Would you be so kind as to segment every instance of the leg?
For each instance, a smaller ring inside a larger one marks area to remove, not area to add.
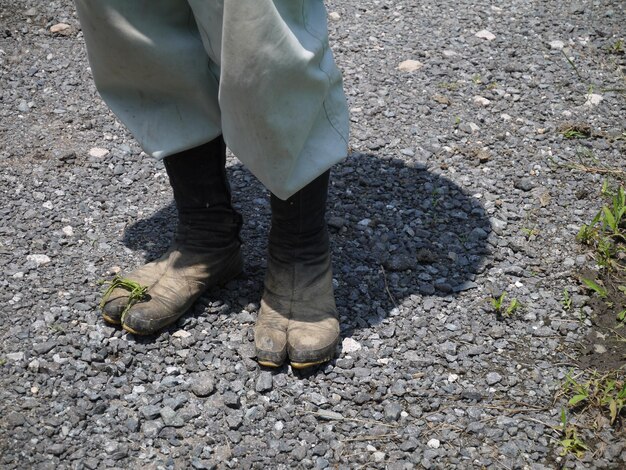
[[[138,269],[125,277],[149,287],[147,300],[136,304],[123,315],[128,299],[129,292],[123,289],[115,289],[103,305],[103,316],[106,321],[117,324],[121,323],[126,330],[138,334],[151,334],[175,322],[207,288],[213,285],[227,282],[242,271],[242,264],[238,234],[241,226],[241,217],[230,205],[230,192],[225,172],[225,145],[222,138],[218,137],[208,144],[164,158],[164,162],[173,190],[178,213],[179,223],[173,244],[161,258]]]
[[[329,47],[325,8],[322,0],[228,0],[223,2],[223,28],[221,47],[221,62],[220,103],[224,136],[229,148],[272,193],[282,199],[289,197],[347,155],[348,116],[341,75],[335,64]]]
[[[129,129],[147,153],[160,158],[198,146],[210,141],[221,134],[221,116],[218,103],[219,69],[206,53],[192,12],[186,0],[111,0],[105,1],[75,0],[86,42],[90,62],[97,89],[108,106]]]
[[[177,320],[209,285],[228,281],[242,270],[238,234],[241,223],[240,216],[230,207],[230,193],[225,174],[225,145],[221,135],[221,117],[218,102],[219,67],[206,52],[191,9],[186,0],[114,0],[103,2],[76,0],[97,88],[105,101],[136,137],[146,152],[158,157],[165,157],[165,165],[173,190],[179,216],[179,223],[174,243],[162,257],[131,273],[126,277],[148,287],[148,297],[126,312],[130,292],[121,288],[114,289],[103,303],[103,316],[107,322],[119,324],[132,333],[151,334]],[[221,25],[221,12],[213,14],[212,20]]]
[[[325,211],[329,178],[329,172],[325,172],[289,199],[282,201],[274,195],[271,196],[272,220],[269,243],[268,266],[260,312],[255,329],[255,341],[259,363],[268,366],[279,366],[288,355],[293,368],[304,368],[330,360],[334,356],[340,332],[333,290],[328,234],[325,219]]]

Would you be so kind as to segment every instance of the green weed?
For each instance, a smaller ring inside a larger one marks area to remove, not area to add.
[[[585,133],[575,129],[569,129],[563,132],[563,136],[567,139],[578,139],[587,138],[588,134]]]
[[[540,233],[538,229],[533,227],[532,228],[526,227],[522,227],[521,230],[524,233],[526,240],[530,240],[531,238],[536,236]]]
[[[588,449],[584,442],[578,437],[576,428],[568,423],[567,416],[565,409],[562,409],[561,414],[561,428],[562,438],[559,442],[562,448],[560,455],[565,456],[569,454],[573,454],[578,458],[584,457],[584,454]]]
[[[559,441],[562,448],[560,455],[565,456],[569,454],[573,454],[578,458],[584,457],[584,454],[588,449],[584,442],[578,437],[576,429],[574,426],[568,424],[567,415],[565,409],[562,409],[561,414],[561,427],[562,439]]]
[[[459,89],[459,84],[456,82],[443,82],[438,84],[439,88],[441,88],[450,91],[455,91]]]
[[[572,300],[570,296],[568,289],[564,289],[563,292],[563,297],[561,302],[561,306],[562,304],[564,310],[567,311],[571,310],[572,304]]]
[[[522,304],[515,298],[510,301],[508,305],[505,304],[506,292],[502,292],[499,296],[490,298],[491,304],[496,314],[506,316],[510,316],[521,308],[522,308]]]
[[[626,192],[621,184],[615,191],[610,189],[606,181],[602,188],[602,194],[610,197],[610,202],[604,205],[592,220],[590,224],[584,224],[580,229],[577,235],[577,241],[595,248],[596,259],[599,266],[608,270],[622,270],[626,268],[620,260],[621,254],[626,253]]]
[[[625,53],[624,44],[624,40],[620,38],[620,39],[617,40],[611,45],[608,48],[609,53],[616,54],[623,54]]]
[[[566,381],[564,385],[564,390],[568,398],[568,407],[573,408],[592,409],[603,414],[608,414],[611,425],[614,424],[623,411],[626,410],[626,381],[622,378],[618,378],[616,373],[612,373],[601,376],[597,376],[585,381],[577,381],[570,373],[566,377]]]
[[[581,278],[581,282],[590,290],[596,293],[600,298],[605,299],[608,297],[608,293],[607,289],[602,286],[595,281],[590,279],[585,278]]]
[[[130,292],[127,303],[121,315],[122,321],[130,308],[137,303],[147,299],[147,292],[149,288],[129,279],[116,276],[110,281],[104,281],[101,283],[109,285],[103,296],[102,300],[100,303],[100,308],[104,307],[114,289],[119,288],[127,290]]]

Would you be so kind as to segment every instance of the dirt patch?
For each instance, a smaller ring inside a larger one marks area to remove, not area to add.
[[[592,308],[593,312],[591,319],[593,325],[583,343],[579,361],[581,369],[596,369],[600,371],[613,371],[625,368],[626,364],[626,321],[618,319],[618,315],[626,309],[626,293],[620,289],[626,287],[626,272],[601,274],[588,270],[581,273],[580,279],[596,279],[600,285],[606,289],[606,297],[602,298],[594,293],[588,304]]]

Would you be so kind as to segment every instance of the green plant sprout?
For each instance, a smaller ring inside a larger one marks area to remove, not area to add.
[[[603,413],[608,413],[610,419],[610,423],[614,424],[618,417],[626,407],[626,383],[623,379],[619,380],[612,374],[608,374],[598,377],[594,377],[588,381],[578,382],[568,372],[564,386],[565,391],[570,397],[568,401],[568,407],[573,408],[583,407],[595,409]]]
[[[561,424],[562,439],[559,441],[562,448],[560,455],[565,456],[569,454],[573,454],[579,459],[583,457],[588,448],[582,440],[578,436],[575,427],[568,424],[566,411],[562,408],[561,415]]]
[[[526,240],[530,240],[533,236],[537,236],[539,234],[539,230],[538,229],[533,227],[533,228],[522,227],[521,229],[522,231],[525,235]]]
[[[515,298],[513,298],[508,306],[505,311],[507,317],[508,316],[509,316],[516,312],[516,311],[522,307],[522,304]]]
[[[496,313],[502,315],[506,316],[510,316],[522,307],[522,304],[514,297],[505,309],[505,299],[507,295],[507,292],[502,292],[499,296],[490,298],[491,302],[493,308]]]
[[[116,275],[111,281],[104,281],[101,283],[109,285],[103,296],[102,300],[99,305],[101,309],[104,307],[114,289],[119,288],[127,290],[130,292],[127,303],[121,314],[122,322],[126,314],[132,306],[139,302],[143,301],[147,299],[147,292],[149,288],[148,286],[144,286],[132,280],[125,278]]]
[[[589,290],[591,290],[597,294],[600,298],[605,299],[608,297],[608,290],[593,280],[585,278],[581,278],[581,280]]]
[[[565,311],[569,311],[571,309],[572,305],[572,300],[570,296],[568,289],[564,289],[563,292],[563,298],[561,302],[562,306]]]
[[[625,52],[624,49],[624,40],[620,38],[620,39],[616,40],[613,44],[608,47],[609,52],[615,54],[622,54]]]
[[[611,194],[611,203],[603,206],[589,224],[584,224],[580,229],[577,235],[577,241],[595,248],[598,265],[609,270],[625,270],[624,264],[619,262],[620,254],[626,252],[625,244],[626,240],[626,192],[621,185],[616,191],[612,192],[605,181],[601,192],[606,195]]]

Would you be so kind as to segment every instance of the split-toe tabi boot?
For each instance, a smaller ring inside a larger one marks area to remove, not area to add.
[[[325,218],[325,211],[329,178],[329,172],[326,172],[286,201],[281,200],[272,194],[271,198],[272,220],[268,248],[268,264],[264,291],[255,330],[255,343],[258,363],[265,366],[279,367],[288,357],[292,367],[301,369],[325,362],[334,357],[340,334],[339,324],[333,289],[328,233]]]
[[[148,288],[144,297],[128,309],[130,291],[120,287],[113,290],[103,303],[103,317],[108,323],[118,324],[131,333],[143,335],[152,334],[173,323],[184,314],[199,296],[209,287],[227,282],[241,273],[243,266],[240,251],[239,231],[242,223],[240,215],[232,208],[230,190],[225,171],[225,145],[221,136],[206,144],[166,157],[164,163],[173,191],[178,214],[178,225],[173,243],[162,257],[122,277],[136,282]]]

